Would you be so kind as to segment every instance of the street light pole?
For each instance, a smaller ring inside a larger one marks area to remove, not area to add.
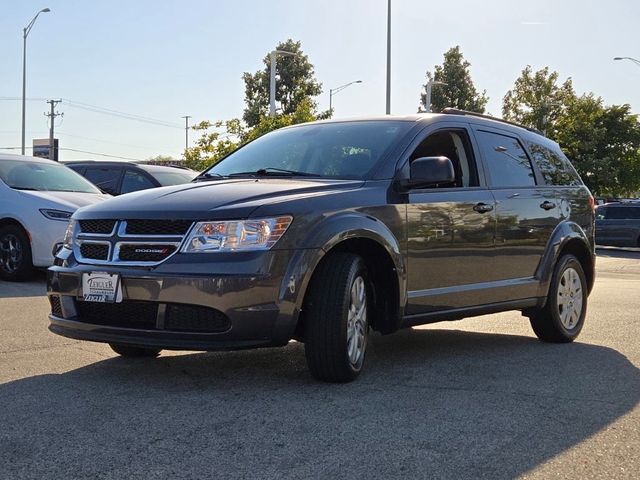
[[[432,112],[431,111],[432,86],[436,85],[447,85],[445,84],[447,83],[439,81],[431,80],[426,83],[425,110],[428,113]]]
[[[281,50],[273,50],[270,54],[270,105],[269,116],[271,117],[275,116],[276,112],[275,100],[276,90],[276,83],[275,79],[276,73],[276,58],[278,54],[282,55],[286,55],[295,56],[296,53],[289,52]]]
[[[40,13],[45,13],[50,12],[50,8],[44,8],[38,12],[27,26],[23,30],[23,71],[22,94],[22,118],[21,141],[21,154],[25,156],[25,126],[26,96],[26,45],[27,37]]]
[[[624,60],[629,60],[633,62],[637,65],[640,66],[640,60],[636,59],[632,57],[614,57],[613,61],[614,59],[615,61]]]
[[[388,116],[391,112],[391,0],[388,0],[387,31],[387,58],[386,85],[386,113]]]
[[[362,83],[362,80],[356,80],[332,89],[330,89],[329,111],[332,112],[332,96],[352,85]]]

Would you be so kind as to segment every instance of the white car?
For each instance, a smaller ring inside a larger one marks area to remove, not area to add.
[[[35,267],[48,267],[53,263],[55,246],[62,242],[69,219],[78,208],[108,199],[110,195],[105,194],[78,173],[54,161],[27,156],[0,154],[0,279],[18,281],[27,279]]]

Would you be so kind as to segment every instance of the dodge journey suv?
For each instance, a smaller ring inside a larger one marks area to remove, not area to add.
[[[157,356],[162,349],[211,350],[285,345],[293,339],[303,342],[309,370],[317,379],[342,382],[353,380],[363,368],[371,329],[386,335],[404,327],[516,309],[529,319],[536,335],[545,342],[571,342],[583,327],[589,293],[594,283],[594,200],[557,144],[535,131],[484,116],[451,109],[439,114],[316,122],[277,130],[245,145],[197,177],[193,183],[138,192],[78,210],[69,223],[64,244],[48,274],[51,332],[71,338],[107,343],[122,356]]]

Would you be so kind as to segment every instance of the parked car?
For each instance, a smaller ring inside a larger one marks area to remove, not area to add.
[[[577,337],[584,323],[588,295],[594,283],[594,199],[556,143],[535,132],[506,122],[457,110],[444,113],[303,124],[272,132],[236,150],[196,179],[196,183],[130,194],[78,211],[72,218],[64,245],[48,275],[51,332],[72,338],[109,343],[115,352],[125,356],[157,356],[162,349],[210,350],[286,345],[292,338],[304,342],[309,369],[317,379],[342,382],[352,380],[362,371],[370,329],[387,334],[406,327],[509,310],[520,310],[542,341],[569,342]]]
[[[597,207],[596,214],[596,243],[599,245],[604,245],[624,247],[640,247],[640,202],[622,202],[618,203],[609,203]]]
[[[100,192],[96,187],[69,168],[49,160],[25,156],[0,154],[0,279],[14,281],[26,280],[31,274],[34,267],[49,267],[53,262],[53,250],[56,243],[61,245],[69,219],[75,210],[80,207],[96,203],[110,197]]]
[[[142,164],[122,161],[69,161],[64,164],[85,177],[105,192],[115,196],[136,191],[163,186],[170,186],[191,182],[199,173],[189,169],[178,167]]]

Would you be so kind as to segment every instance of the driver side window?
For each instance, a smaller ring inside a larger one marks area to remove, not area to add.
[[[440,130],[431,134],[419,144],[410,157],[410,161],[423,157],[442,156],[449,158],[454,166],[455,180],[450,184],[440,186],[439,188],[473,187],[479,185],[477,171],[468,134],[464,129],[447,129],[445,130]]]

